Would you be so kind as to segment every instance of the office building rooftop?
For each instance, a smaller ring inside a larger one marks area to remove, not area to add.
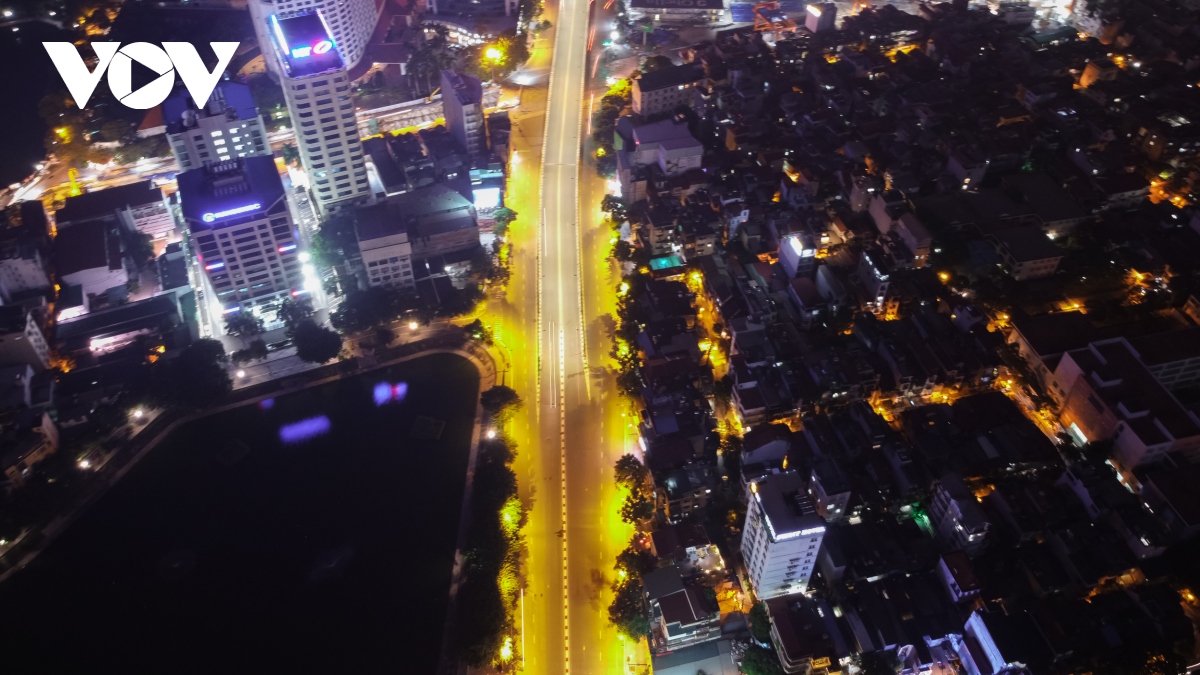
[[[274,14],[268,19],[274,44],[280,61],[289,77],[296,78],[311,76],[345,68],[344,63],[322,14],[318,11],[283,19]]]

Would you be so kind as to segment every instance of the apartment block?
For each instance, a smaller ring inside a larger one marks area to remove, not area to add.
[[[199,265],[204,271],[206,294],[213,311],[229,314],[245,310],[265,315],[281,300],[307,293],[304,268],[299,257],[297,235],[287,203],[282,182],[272,157],[248,157],[204,167],[180,174],[178,179],[183,215]]]
[[[750,483],[750,494],[745,526],[742,539],[742,550],[750,580],[759,599],[763,600],[804,592],[812,575],[826,528],[824,520],[818,515],[806,490],[802,476],[794,470],[771,474]]]
[[[162,103],[168,141],[181,171],[186,171],[211,163],[249,156],[271,155],[272,151],[266,139],[266,129],[247,84],[225,81],[218,83],[204,108],[197,107],[185,88],[179,88]]]

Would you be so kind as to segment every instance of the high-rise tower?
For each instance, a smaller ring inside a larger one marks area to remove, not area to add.
[[[250,0],[249,5],[260,47],[266,58],[267,68],[277,75],[282,75],[278,61],[273,61],[269,55],[272,38],[269,22],[271,15],[282,19],[319,11],[328,22],[330,38],[337,46],[347,70],[351,70],[360,61],[381,14],[384,3],[376,0]]]
[[[309,179],[311,192],[322,214],[355,203],[366,201],[370,191],[346,65],[321,13],[311,12],[287,18],[269,17],[274,56],[281,67],[281,82],[295,130],[300,159]]]

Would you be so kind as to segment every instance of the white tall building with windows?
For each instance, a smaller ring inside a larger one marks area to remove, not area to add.
[[[204,276],[204,295],[210,314],[217,316],[252,310],[269,320],[277,303],[289,297],[301,296],[314,289],[315,271],[303,264],[296,231],[285,198],[285,191],[272,157],[248,157],[210,165],[179,174],[178,179],[181,207],[192,247]]]
[[[198,108],[185,88],[179,87],[162,105],[168,140],[181,171],[187,171],[211,163],[251,156],[271,155],[272,151],[267,141],[264,123],[256,107],[248,85],[225,81],[218,83],[204,108]]]
[[[346,65],[323,17],[318,11],[286,18],[269,17],[274,54],[283,71],[281,82],[295,130],[300,159],[309,179],[310,190],[322,214],[368,200],[371,194]]]
[[[347,70],[353,69],[362,58],[386,3],[375,0],[250,0],[248,4],[254,24],[257,38],[268,68],[274,74],[281,77],[287,75],[279,62],[269,57],[273,38],[269,22],[272,15],[283,19],[314,12],[322,13],[328,23],[330,35],[339,52]]]
[[[750,483],[750,495],[742,542],[742,550],[750,580],[760,600],[804,592],[816,566],[817,558],[826,528],[825,521],[818,515],[808,495],[801,475],[792,470],[768,475]]]

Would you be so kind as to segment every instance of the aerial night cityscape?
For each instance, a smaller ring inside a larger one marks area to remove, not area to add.
[[[0,82],[7,97],[0,132],[0,664],[1,673],[339,673],[595,675],[1200,675],[1200,0],[0,0]]]

